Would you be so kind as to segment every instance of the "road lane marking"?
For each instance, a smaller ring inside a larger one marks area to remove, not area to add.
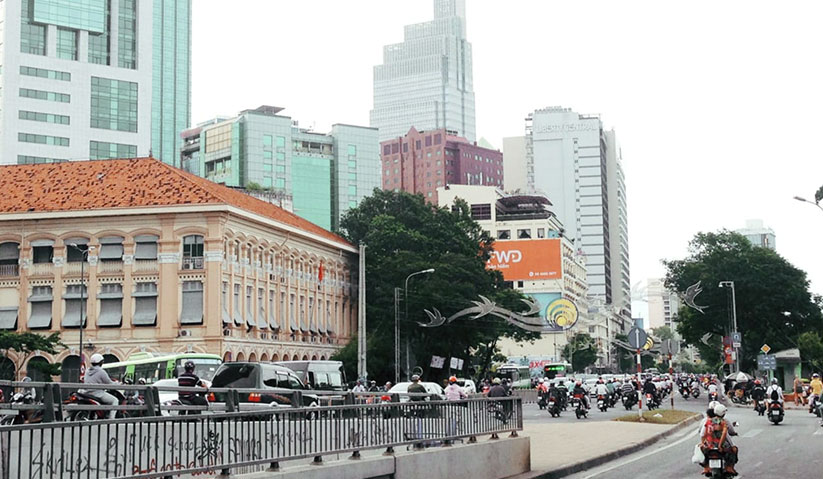
[[[603,470],[587,476],[583,479],[590,479],[602,474],[624,466],[631,463],[645,458],[680,444],[687,440],[692,439],[700,433],[694,432],[690,434],[687,433],[684,437],[671,444],[644,454],[635,458],[625,461]]]
[[[755,429],[750,431],[749,431],[741,436],[743,438],[752,438],[756,436],[762,432],[764,430],[760,429]]]

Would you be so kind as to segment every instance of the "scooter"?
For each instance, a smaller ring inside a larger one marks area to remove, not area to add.
[[[784,412],[783,407],[779,401],[773,401],[769,404],[768,413],[768,419],[775,425],[779,424],[783,420],[784,416]]]
[[[623,404],[626,410],[631,410],[637,403],[637,393],[633,391],[631,393],[624,395],[622,400]]]
[[[705,451],[705,459],[711,472],[711,478],[716,479],[726,479],[734,476],[725,471],[726,465],[725,455],[719,450],[715,448],[711,448]]]
[[[653,394],[647,392],[646,397],[646,403],[649,410],[650,411],[660,406],[658,404],[656,399]]]
[[[548,398],[548,402],[546,408],[552,417],[559,417],[561,413],[561,409],[559,403],[554,396],[550,398]]]
[[[578,419],[583,418],[587,418],[588,412],[584,405],[582,395],[580,394],[575,394],[572,399],[571,402],[572,407],[574,407],[577,420]]]
[[[754,409],[758,414],[760,416],[764,416],[766,410],[766,406],[765,401],[761,400],[754,400],[755,404]]]
[[[708,402],[710,403],[714,401],[718,401],[718,393],[716,392],[709,392],[708,395]]]
[[[602,411],[603,412],[607,412],[607,410],[609,406],[604,395],[598,395],[597,399],[597,403],[598,409]]]
[[[680,387],[679,391],[681,395],[681,396],[684,400],[688,400],[689,399],[691,395],[691,391],[686,385]]]
[[[63,403],[68,404],[99,406],[102,409],[92,410],[78,410],[72,411],[69,417],[70,421],[102,420],[109,418],[109,410],[102,410],[103,404],[96,398],[85,394],[78,391],[71,394],[69,398]],[[127,402],[123,394],[116,390],[107,390],[106,392],[114,396],[118,400],[118,404],[123,405]],[[123,411],[117,411],[117,417],[123,417]]]
[[[3,416],[0,420],[0,425],[7,425],[31,423],[37,423],[42,422],[43,414],[43,410],[27,409],[19,409],[16,414]],[[10,404],[15,405],[33,405],[35,401],[31,393],[29,392],[19,392],[14,394],[13,394],[10,400]]]
[[[691,394],[694,399],[699,398],[700,394],[700,386],[698,385],[696,385],[691,387]]]
[[[820,403],[820,396],[813,394],[809,396],[809,414],[816,414],[820,418],[820,411],[819,407]]]

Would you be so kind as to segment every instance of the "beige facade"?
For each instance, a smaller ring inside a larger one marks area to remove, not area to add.
[[[141,351],[162,353],[194,351],[218,354],[226,360],[326,359],[350,340],[357,327],[356,249],[342,240],[337,241],[244,209],[227,204],[181,205],[75,211],[25,212],[0,215],[0,328],[43,333],[59,332],[68,348],[55,357],[40,355],[50,362],[61,362],[78,354],[82,296],[87,297],[87,319],[83,337],[84,354],[110,354],[121,360]],[[83,261],[83,249],[87,249],[88,262]]]

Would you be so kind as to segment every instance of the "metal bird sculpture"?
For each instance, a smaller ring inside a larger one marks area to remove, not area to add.
[[[708,342],[712,335],[712,333],[707,333],[702,336],[701,341],[704,345],[709,346],[709,342]]]
[[[704,309],[708,306],[700,306],[695,303],[696,298],[703,290],[701,286],[701,281],[698,282],[688,287],[687,288],[683,296],[683,299],[686,305],[696,310],[702,314],[704,314]]]

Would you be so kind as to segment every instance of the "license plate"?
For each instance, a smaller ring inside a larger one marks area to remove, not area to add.
[[[721,468],[722,466],[722,461],[719,459],[711,459],[709,462],[709,467],[714,469],[715,468]]]
[[[555,403],[552,401],[548,403],[550,407],[553,407]]]

